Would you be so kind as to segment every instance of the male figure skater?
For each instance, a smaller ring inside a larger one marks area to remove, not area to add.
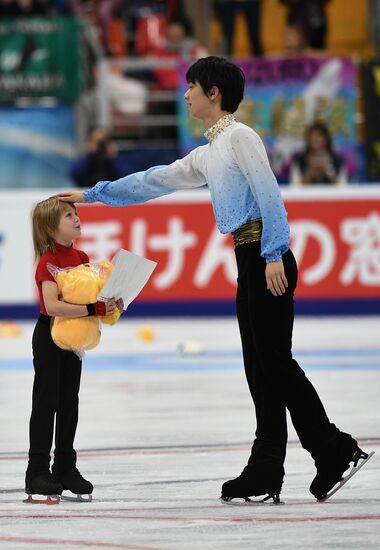
[[[167,166],[156,166],[111,182],[100,182],[85,192],[60,193],[59,199],[75,202],[98,202],[118,206],[139,203],[179,190],[208,185],[218,228],[223,233],[231,232],[234,240],[238,271],[237,312],[242,344],[246,376],[255,407],[257,422],[256,433],[248,463],[239,477],[223,483],[222,498],[226,501],[236,498],[265,495],[278,502],[284,476],[284,463],[287,439],[286,407],[289,412],[302,445],[313,457],[318,471],[309,489],[317,499],[324,499],[350,465],[368,457],[358,447],[357,441],[331,423],[314,388],[292,356],[293,299],[297,278],[297,265],[289,246],[289,229],[286,212],[277,182],[271,170],[263,143],[257,134],[249,127],[236,121],[233,115],[243,98],[245,81],[244,75],[238,67],[222,58],[213,56],[200,59],[189,68],[186,76],[189,86],[184,97],[191,115],[203,121],[208,144],[195,149],[185,157]]]

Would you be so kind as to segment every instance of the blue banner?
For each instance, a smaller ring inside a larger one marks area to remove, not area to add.
[[[43,188],[54,187],[62,189],[73,185],[69,175],[70,167],[73,158],[75,131],[73,107],[67,106],[58,106],[49,108],[14,108],[0,109],[0,188]]]

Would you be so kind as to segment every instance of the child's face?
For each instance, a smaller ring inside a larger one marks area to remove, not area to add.
[[[79,237],[81,233],[80,222],[76,209],[70,206],[62,213],[58,227],[56,232],[54,236],[54,240],[59,241],[71,243],[75,238]]]

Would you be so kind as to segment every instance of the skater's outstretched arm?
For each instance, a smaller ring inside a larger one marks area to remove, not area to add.
[[[112,182],[108,181],[98,182],[95,186],[84,192],[64,192],[57,195],[60,200],[75,202],[100,202],[115,206],[123,206],[140,203],[177,191],[205,186],[206,182],[204,164],[204,150],[206,146],[201,146],[194,150],[187,156],[169,165],[162,165],[153,167],[145,171],[135,173],[124,177]]]

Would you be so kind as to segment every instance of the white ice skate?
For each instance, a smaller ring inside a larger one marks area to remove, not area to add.
[[[220,497],[220,501],[224,504],[239,506],[268,504],[275,505],[284,504],[284,501],[281,501],[279,493],[269,492],[265,497],[258,500],[253,500],[249,497],[234,497],[224,496]],[[273,502],[269,502],[271,498]]]
[[[88,503],[92,502],[92,495],[90,494],[87,495],[70,493],[66,495],[64,494],[61,495],[61,500],[66,501],[78,503]]]

